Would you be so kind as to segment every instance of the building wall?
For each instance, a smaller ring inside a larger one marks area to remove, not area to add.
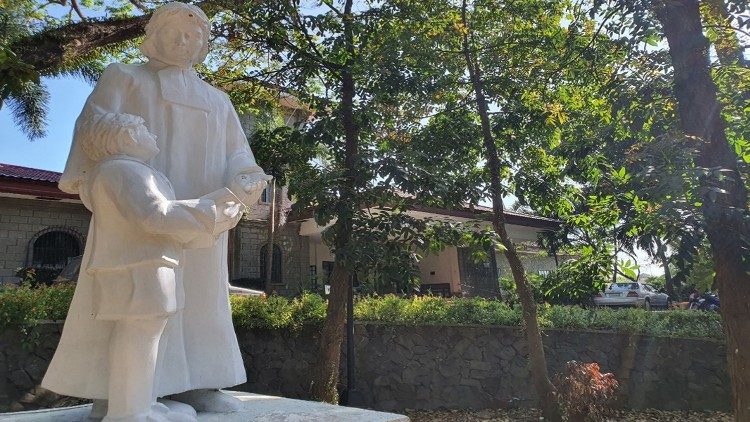
[[[299,223],[287,223],[276,233],[274,244],[280,246],[282,253],[282,283],[273,285],[273,289],[279,294],[288,295],[297,294],[305,288],[309,277],[309,249],[308,238],[298,235]],[[234,256],[240,259],[239,265],[233,265],[235,271],[231,276],[232,280],[243,279],[259,279],[261,274],[260,263],[260,255],[261,249],[267,242],[267,221],[244,219],[235,230],[239,230],[239,242],[235,243],[234,247],[240,249],[233,251]]]
[[[0,197],[0,283],[16,283],[20,280],[15,275],[16,269],[27,265],[27,259],[30,241],[37,233],[51,227],[61,227],[79,234],[82,252],[88,230],[91,213],[81,204],[47,200]]]
[[[556,268],[554,257],[549,256],[543,251],[519,251],[519,255],[524,265],[526,273],[533,274],[540,274],[540,272],[551,271]],[[512,278],[512,274],[507,260],[504,254],[498,253],[496,256],[499,277]]]
[[[454,247],[449,247],[438,254],[432,254],[424,256],[423,260],[419,263],[422,284],[432,284],[449,283],[451,286],[451,293],[457,293],[461,291],[461,283],[459,271],[457,249]]]

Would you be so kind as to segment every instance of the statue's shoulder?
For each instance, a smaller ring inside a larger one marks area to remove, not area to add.
[[[135,80],[143,77],[147,71],[144,65],[140,64],[111,63],[107,66],[100,79],[101,80]]]
[[[143,162],[127,156],[119,156],[106,159],[98,164],[98,175],[113,180],[131,180],[140,176],[147,176],[154,172],[153,168]]]
[[[211,94],[213,96],[219,99],[226,101],[230,101],[229,96],[227,93],[220,89],[208,83],[209,82],[202,81],[204,85]]]

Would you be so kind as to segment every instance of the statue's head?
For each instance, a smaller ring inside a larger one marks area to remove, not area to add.
[[[77,130],[82,149],[92,161],[97,162],[114,155],[125,155],[148,161],[152,159],[159,151],[156,141],[156,136],[150,133],[146,127],[144,119],[138,116],[122,113],[104,113],[102,114],[94,114],[84,121]]]
[[[153,14],[145,28],[146,37],[140,48],[141,52],[149,58],[185,68],[203,62],[208,52],[208,43],[210,32],[210,23],[208,18],[202,10],[196,6],[179,2],[172,2],[159,7]]]

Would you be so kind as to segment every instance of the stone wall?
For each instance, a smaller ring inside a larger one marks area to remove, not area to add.
[[[281,283],[272,286],[277,293],[283,295],[293,295],[302,291],[309,275],[309,251],[308,238],[299,236],[299,223],[286,223],[277,233],[274,243],[279,246],[282,252],[282,270]],[[238,227],[240,235],[239,250],[232,253],[239,259],[239,265],[235,266],[235,270],[232,275],[231,279],[258,279],[260,275],[260,255],[261,249],[267,242],[267,221],[243,220]]]
[[[0,201],[0,283],[17,283],[18,279],[15,274],[17,268],[25,266],[29,252],[29,243],[37,233],[52,227],[61,228],[76,235],[81,242],[82,251],[88,229],[91,213],[81,204],[47,200],[12,198],[3,197]]]
[[[524,406],[533,405],[534,395],[526,360],[526,346],[519,329],[510,327],[442,326],[397,327],[374,324],[356,324],[356,404],[381,410],[505,407],[513,403]],[[544,340],[551,374],[562,371],[567,361],[598,362],[603,372],[613,372],[621,383],[619,405],[630,408],[684,409],[728,409],[730,405],[730,384],[726,368],[724,343],[710,340],[661,338],[603,332],[545,330]],[[315,331],[308,330],[296,335],[273,333],[241,332],[239,336],[248,369],[248,384],[242,387],[248,390],[304,398],[309,385],[310,368],[314,363]]]
[[[483,408],[533,405],[533,394],[526,362],[526,346],[518,328],[505,327],[453,326],[421,326],[415,327],[357,324],[355,332],[356,350],[354,404],[380,410],[455,408]],[[567,361],[598,362],[604,372],[613,372],[621,384],[619,406],[631,408],[726,410],[730,407],[730,386],[726,368],[724,343],[710,340],[661,338],[602,332],[545,330],[544,340],[551,372],[561,371]],[[257,331],[239,331],[238,336],[248,373],[248,382],[235,389],[304,399],[309,389],[311,369],[316,360],[314,349],[319,336],[315,329],[307,328],[297,332]],[[23,335],[7,330],[0,337],[0,412],[14,402],[35,399],[27,392],[40,381],[59,337],[59,324],[40,326],[32,337],[39,340],[31,349],[22,347]]]

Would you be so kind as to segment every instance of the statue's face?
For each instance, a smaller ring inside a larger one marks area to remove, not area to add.
[[[203,46],[203,39],[204,35],[202,29],[194,23],[177,15],[174,15],[169,17],[167,22],[159,28],[156,34],[154,34],[155,48],[159,56],[157,59],[169,64],[185,67],[194,65],[196,59]]]
[[[147,162],[151,160],[160,151],[156,142],[156,136],[150,133],[144,125],[140,125],[135,129],[131,129],[131,136],[135,142],[132,146],[131,150],[127,151],[127,155],[133,156]]]

